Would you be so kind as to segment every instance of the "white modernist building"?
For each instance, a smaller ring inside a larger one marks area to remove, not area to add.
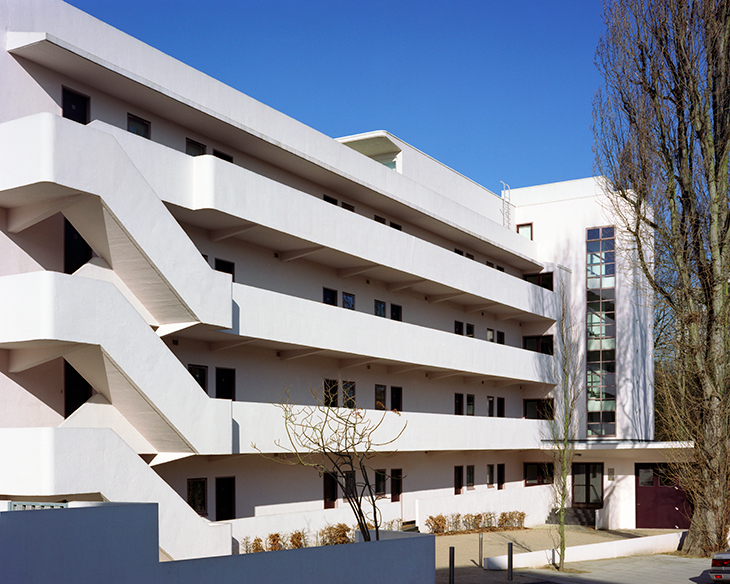
[[[278,464],[258,453],[276,454],[285,429],[277,403],[286,390],[300,404],[312,403],[310,388],[325,387],[329,406],[364,408],[366,416],[384,416],[384,435],[408,424],[402,436],[373,458],[384,521],[414,522],[424,530],[426,517],[440,513],[525,511],[528,524],[544,524],[553,505],[543,463],[549,459],[545,419],[556,388],[553,342],[560,303],[556,282],[566,281],[580,338],[576,345],[585,392],[579,406],[580,439],[573,477],[573,507],[594,510],[599,527],[635,527],[638,465],[645,484],[662,446],[653,444],[652,309],[614,251],[615,236],[598,181],[589,179],[512,191],[501,198],[384,131],[333,140],[59,1],[51,0],[1,0],[0,5],[0,487],[0,498],[17,501],[134,501],[159,503],[160,552],[173,559],[230,554],[232,539],[354,521],[335,487],[309,469]]]

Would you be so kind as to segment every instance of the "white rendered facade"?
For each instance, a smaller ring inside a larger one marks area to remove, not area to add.
[[[0,14],[0,276],[0,496],[18,500],[157,501],[160,506],[160,549],[172,559],[230,553],[230,539],[354,521],[341,499],[325,510],[322,479],[309,469],[279,465],[260,456],[251,444],[272,455],[284,433],[278,403],[285,387],[300,404],[312,401],[308,390],[338,379],[340,406],[344,382],[355,382],[356,404],[374,417],[379,386],[385,386],[386,407],[402,409],[402,416],[387,412],[383,432],[396,432],[406,420],[407,431],[372,462],[373,468],[403,473],[401,497],[387,492],[380,505],[384,520],[415,521],[423,529],[426,516],[438,513],[525,510],[528,524],[543,524],[552,505],[549,485],[525,486],[525,464],[545,462],[546,421],[525,418],[526,401],[553,397],[553,356],[523,349],[525,338],[554,334],[558,308],[557,293],[523,280],[525,275],[551,272],[569,281],[576,320],[586,330],[585,230],[611,224],[594,179],[512,191],[511,223],[505,227],[502,199],[383,131],[333,140],[227,87],[67,5],[39,0],[2,0]],[[659,459],[647,442],[653,439],[651,310],[622,271],[616,273],[616,433],[588,438],[585,402],[581,404],[582,460],[605,465],[600,526],[634,527],[634,461]],[[69,245],[64,218],[92,248],[94,256],[67,275]],[[203,519],[186,503],[190,481],[206,487]],[[94,389],[77,409],[65,401],[71,383],[84,385],[77,374]],[[88,108],[81,123],[65,118],[64,93]],[[455,493],[455,467],[464,467],[462,493]],[[532,224],[532,241],[515,231],[519,224]],[[190,371],[207,380],[204,392]],[[455,415],[460,394],[463,415]]]

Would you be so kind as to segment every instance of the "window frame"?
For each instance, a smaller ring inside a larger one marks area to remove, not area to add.
[[[323,405],[326,407],[339,407],[339,380],[337,379],[325,378],[323,384]]]
[[[186,137],[185,154],[195,157],[207,154],[207,149],[206,145],[190,138]],[[191,152],[191,147],[199,152],[197,153]]]
[[[188,371],[199,386],[208,394],[208,389],[209,385],[208,380],[208,366],[189,363],[188,366]],[[196,369],[203,373],[203,382],[201,385],[200,378],[194,373],[193,369]]]
[[[127,117],[127,131],[143,138],[147,139],[151,139],[151,122],[128,112]],[[129,128],[131,122],[136,123],[142,125],[146,127],[146,133],[142,134]]]
[[[554,480],[554,466],[552,462],[525,462],[523,465],[523,483],[525,487],[545,485],[553,484]],[[534,478],[528,478],[528,468],[530,472],[531,477],[534,471]]]
[[[355,294],[342,291],[342,308],[349,310],[355,310],[356,303],[356,298]]]
[[[337,289],[331,289],[327,287],[323,287],[322,298],[322,302],[327,305],[334,306],[338,306],[338,301],[339,295]],[[332,301],[328,300],[329,297],[331,297]]]
[[[202,517],[208,517],[208,509],[207,500],[208,496],[207,489],[207,478],[203,477],[196,478],[187,478],[187,504],[197,513]],[[202,504],[200,508],[196,508],[195,501],[192,500],[195,495],[194,488],[195,483],[202,483]]]

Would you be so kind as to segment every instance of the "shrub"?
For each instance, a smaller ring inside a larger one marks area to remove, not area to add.
[[[240,541],[240,549],[239,553],[251,553],[251,538],[247,536]]]
[[[513,511],[511,512],[504,512],[500,514],[498,525],[502,528],[506,527],[523,528],[526,515],[524,512]]]
[[[443,533],[446,531],[447,521],[444,515],[440,514],[436,516],[429,516],[426,520],[426,526],[431,533]]]
[[[253,541],[252,545],[251,546],[251,553],[255,553],[264,552],[263,542],[260,538],[256,537]]]
[[[267,551],[277,551],[283,548],[281,534],[277,532],[267,535]]]
[[[457,513],[449,515],[449,519],[448,524],[449,522],[448,531],[451,532],[456,532],[461,531],[461,514]]]
[[[328,545],[337,545],[351,543],[350,532],[351,532],[351,528],[345,524],[340,523],[333,526],[328,526],[321,530],[319,534],[320,544],[325,546]]]
[[[306,547],[306,538],[304,530],[298,530],[291,533],[289,537],[289,544],[291,549],[298,549]]]

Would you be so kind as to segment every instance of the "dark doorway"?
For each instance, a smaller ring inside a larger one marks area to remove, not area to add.
[[[402,387],[395,387],[391,386],[391,410],[399,412],[403,410],[402,393]]]
[[[64,219],[64,273],[68,274],[72,274],[91,259],[92,255],[92,249],[69,221]]]
[[[338,487],[336,479],[334,475],[330,473],[325,473],[323,476],[324,500],[324,509],[331,509],[335,508],[336,501],[338,497]]]
[[[216,477],[216,521],[219,521],[235,519],[235,477]]]
[[[216,368],[216,397],[220,399],[226,399],[235,400],[235,369],[223,368]]]
[[[454,494],[458,495],[462,494],[463,486],[463,466],[454,466]]]
[[[636,528],[689,529],[692,510],[685,493],[668,475],[666,465],[658,463],[635,463],[636,503]]]
[[[497,464],[497,489],[504,489],[505,483],[505,464]]]
[[[68,362],[64,361],[64,415],[67,418],[90,398],[92,394],[92,387]]]
[[[89,122],[89,97],[83,95],[63,87],[62,94],[62,113],[63,117],[85,125]]]
[[[402,469],[391,469],[391,502],[399,502],[401,498],[402,492],[402,480],[403,478]]]
[[[573,476],[573,508],[578,508],[599,509],[603,507],[603,463],[574,463],[572,468]]]
[[[501,397],[497,397],[497,417],[501,417],[501,418],[505,417],[505,398]]]

